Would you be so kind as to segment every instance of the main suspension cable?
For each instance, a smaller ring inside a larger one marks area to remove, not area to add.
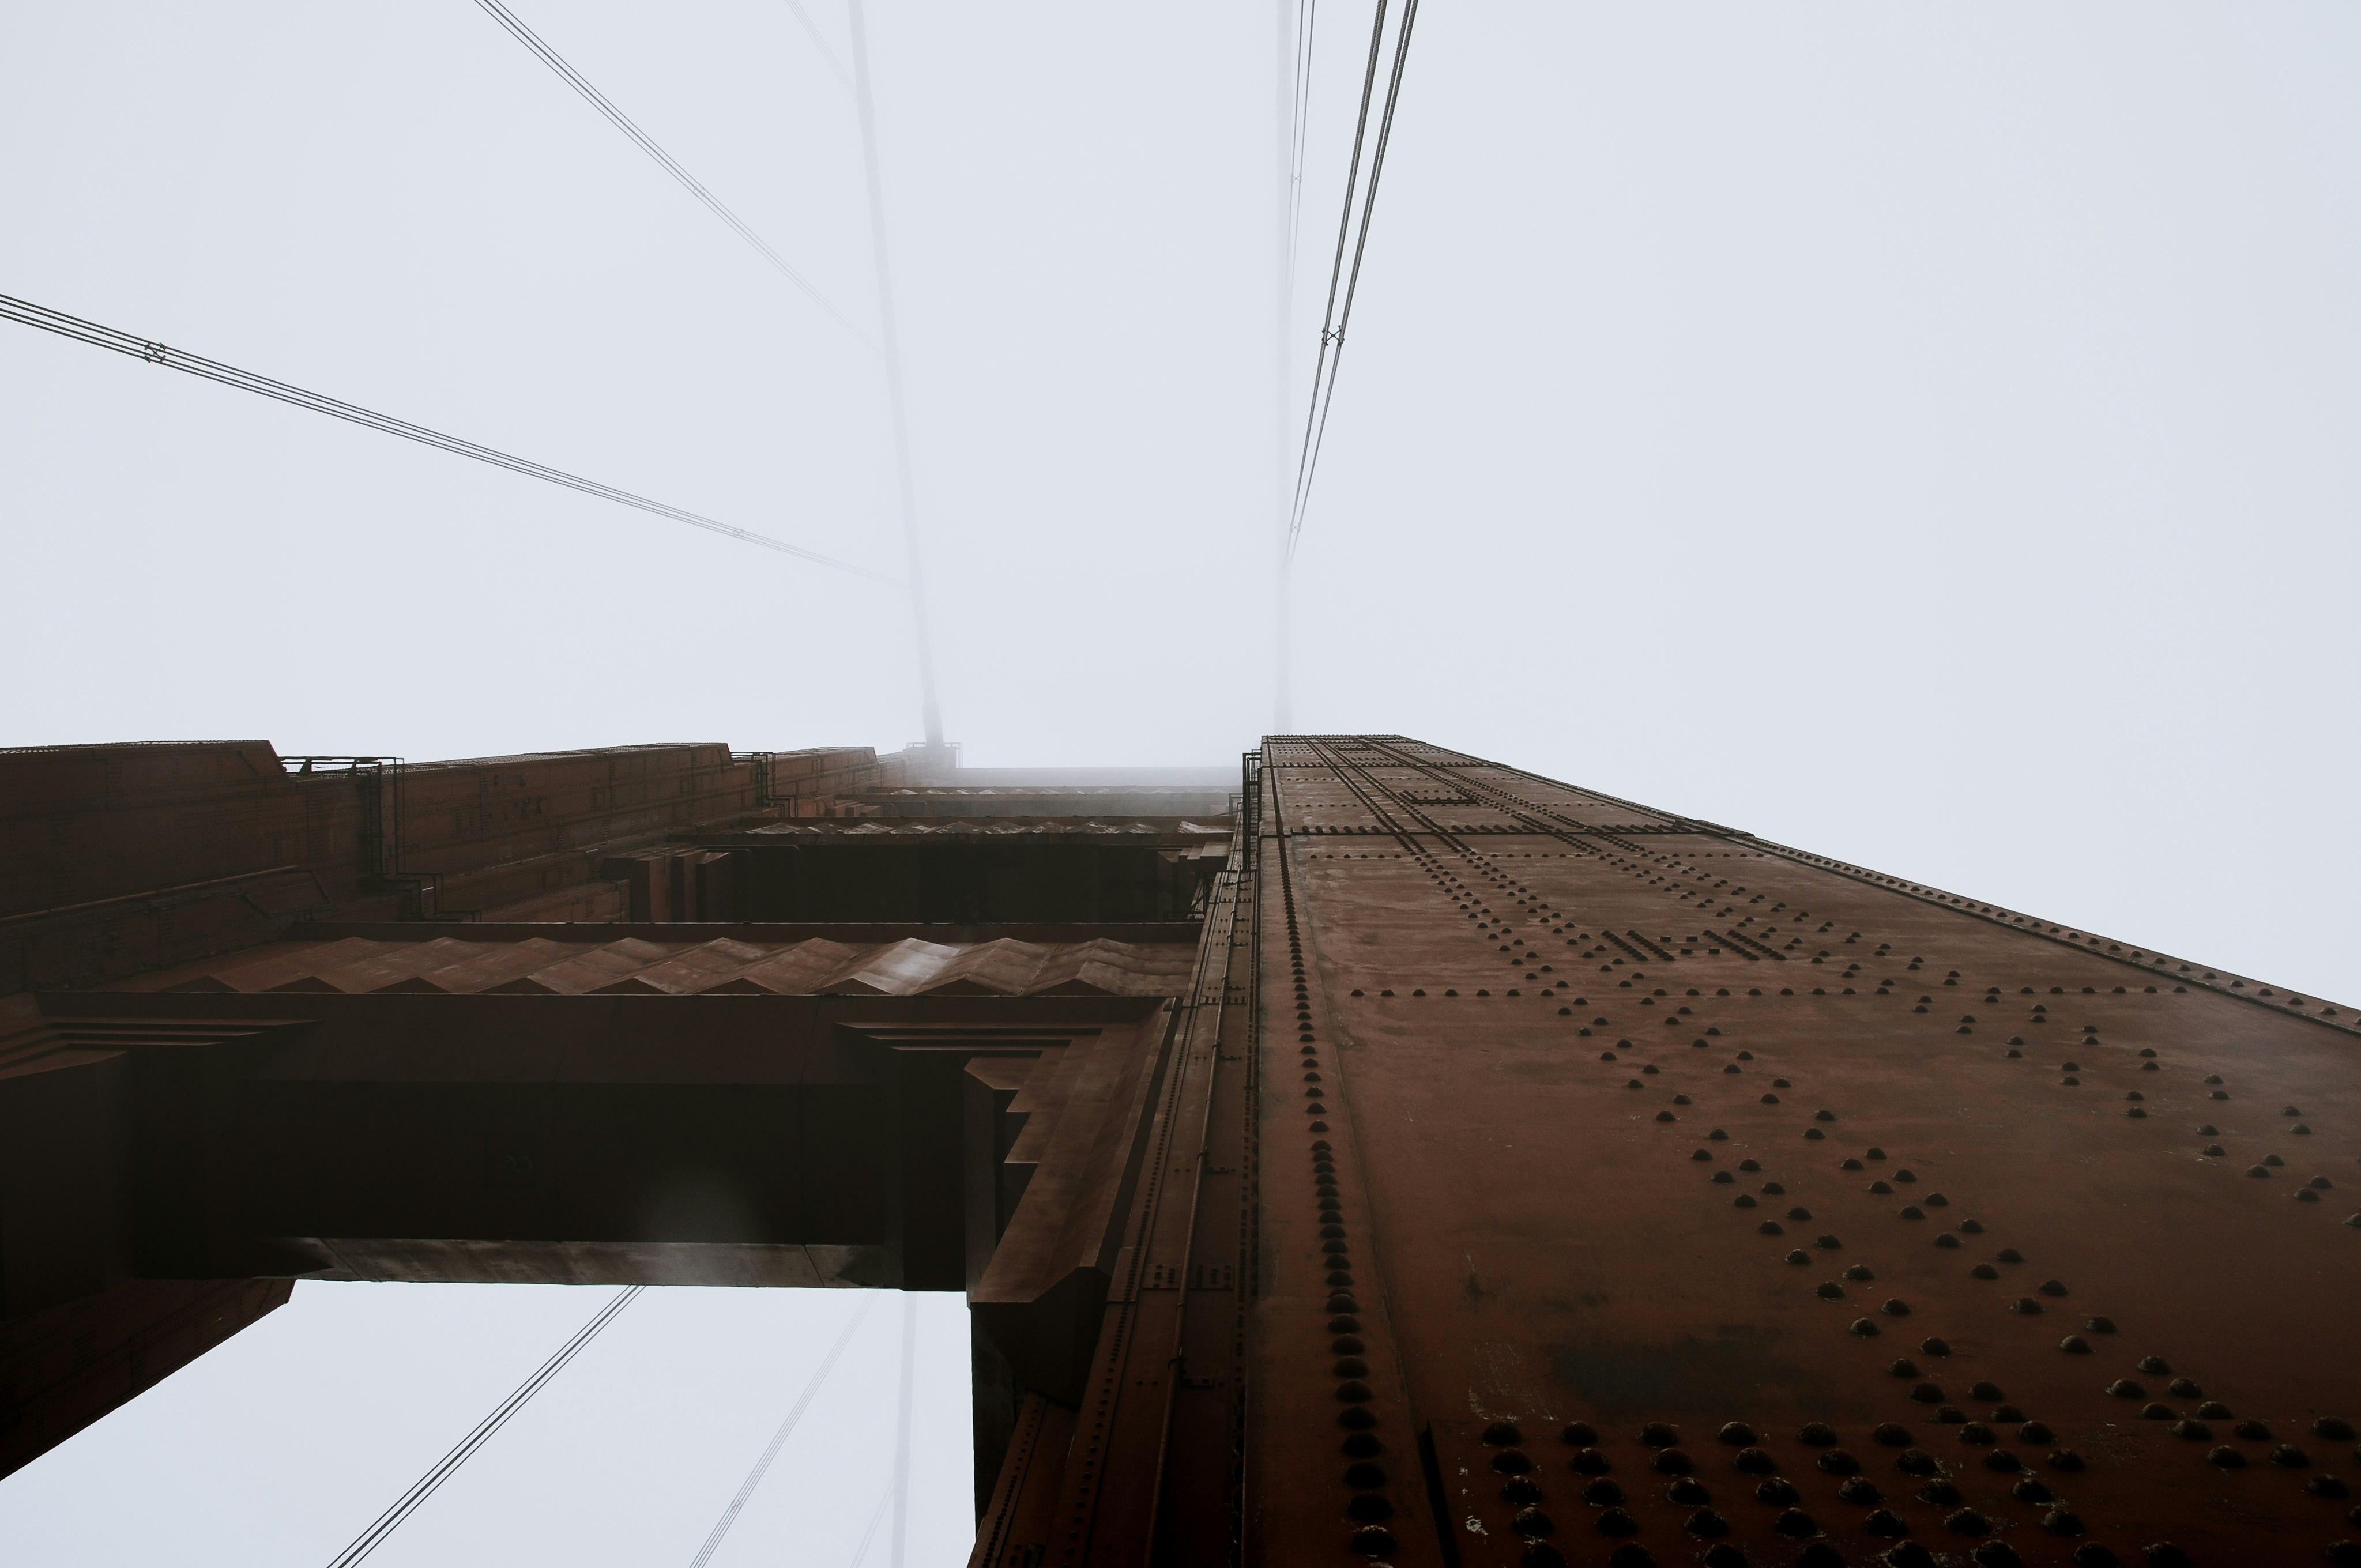
[[[597,1314],[417,1482],[331,1562],[329,1568],[352,1568],[369,1555],[430,1497],[647,1288],[632,1285],[609,1299]]]
[[[0,316],[69,338],[403,438],[874,581],[895,585],[901,579],[777,539],[372,411],[1,293]]]
[[[501,0],[477,0],[478,5],[546,65],[784,276],[794,283],[873,353],[880,352],[879,345],[777,252],[514,14]]]
[[[1385,0],[1378,0],[1360,104],[1321,344],[1299,466],[1289,536],[1290,553],[1299,539],[1322,446],[1343,345],[1353,305],[1420,0],[1403,0],[1388,86],[1356,234],[1353,206],[1387,5]],[[1353,265],[1343,288],[1341,311],[1337,293],[1349,234]]]

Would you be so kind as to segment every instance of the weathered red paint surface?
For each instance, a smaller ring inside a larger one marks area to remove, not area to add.
[[[1390,1502],[1391,1562],[1861,1562],[1914,1545],[1953,1562],[2170,1561],[2312,1563],[2346,1536],[2361,1388],[2360,1082],[2350,1013],[2071,933],[1407,741],[1348,738],[1274,742],[1265,754],[1269,811],[1305,964],[1309,1027],[1270,1036],[1264,1161],[1268,1275],[1257,1300],[1256,1519],[1266,1561],[1349,1552],[1356,1495]],[[1328,1339],[1321,1218],[1349,1243],[1359,1350],[1342,1366]],[[1335,1412],[1344,1384],[1385,1448],[1382,1488],[1350,1486]],[[1323,1212],[1312,1153],[1324,1141],[1336,1164],[1335,1205]],[[1444,1519],[1415,1495],[1424,1432]],[[1262,948],[1267,981],[1294,961],[1277,933]]]

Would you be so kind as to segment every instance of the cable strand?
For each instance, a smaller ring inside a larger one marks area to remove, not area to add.
[[[1416,21],[1419,0],[1404,0],[1385,103],[1372,155],[1352,264],[1341,311],[1337,314],[1333,355],[1328,359],[1326,390],[1319,404],[1318,432],[1313,435],[1297,500],[1297,511],[1290,523],[1290,552],[1300,535],[1333,404],[1334,384],[1349,323],[1403,75],[1411,36]]]
[[[701,514],[335,399],[10,296],[0,294],[0,316],[80,342],[426,445],[877,582],[898,585],[899,578]]]
[[[1289,525],[1289,546],[1290,553],[1300,526],[1305,480],[1323,376],[1329,360],[1338,291],[1350,230],[1370,105],[1381,49],[1388,0],[1378,0],[1362,86],[1330,281],[1312,378],[1312,404],[1307,411],[1304,433],[1299,453]]]
[[[879,345],[774,248],[523,22],[500,0],[476,0],[479,7],[549,68],[744,241],[873,353],[880,352]]]
[[[330,1563],[329,1568],[352,1568],[371,1553],[519,1411],[647,1288],[632,1285],[612,1298],[555,1353]]]
[[[873,1305],[873,1298],[863,1299],[811,1376],[795,1403],[691,1562],[691,1568],[706,1567],[853,1337]]]

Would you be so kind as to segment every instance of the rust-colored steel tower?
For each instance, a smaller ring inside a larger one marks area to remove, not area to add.
[[[1122,1563],[2063,1564],[2360,1563],[2361,1082],[2352,1008],[1396,736],[1270,737],[1236,778],[937,773],[942,755],[654,747],[404,767],[390,759],[283,759],[259,742],[0,752],[0,1464],[17,1465],[278,1304],[295,1277],[884,1286],[964,1290],[973,1309],[980,1563],[1003,1568]]]

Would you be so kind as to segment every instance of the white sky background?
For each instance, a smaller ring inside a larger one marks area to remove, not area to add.
[[[369,1568],[445,1568],[518,1563],[652,1568],[689,1563],[852,1314],[867,1300],[872,1308],[711,1561],[713,1568],[791,1562],[851,1568],[892,1481],[902,1326],[901,1293],[844,1290],[652,1289],[642,1294],[368,1558]],[[171,1563],[177,1568],[317,1568],[334,1558],[616,1294],[614,1289],[517,1286],[336,1285],[302,1282],[286,1306],[0,1485],[0,1562],[52,1568]],[[941,1568],[964,1563],[973,1532],[965,1306],[955,1294],[920,1293],[908,1564]],[[867,1568],[890,1563],[890,1520],[869,1540]]]
[[[2354,603],[2361,438],[2361,11],[2348,5],[1586,5],[1438,1],[1424,10],[1299,576],[1298,727],[1404,731],[2345,1001],[2361,1001]],[[13,16],[0,79],[0,289],[863,562],[898,559],[881,384],[872,360],[471,5],[84,4]],[[972,763],[1228,762],[1269,722],[1271,23],[1267,7],[874,2],[871,18],[948,727]],[[663,740],[900,745],[918,728],[906,620],[893,591],[0,323],[1,744],[220,735],[428,757]],[[857,135],[848,98],[774,0],[517,0],[522,16],[856,318],[871,313]],[[1367,12],[1331,1],[1323,18],[1296,338],[1312,345]],[[505,1361],[464,1393],[390,1377],[370,1417],[465,1429],[513,1380]],[[475,1290],[453,1307],[529,1367],[587,1307],[578,1294],[529,1323]],[[271,1369],[341,1323],[312,1289],[234,1350]],[[291,1464],[322,1419],[291,1393],[247,1434]]]

